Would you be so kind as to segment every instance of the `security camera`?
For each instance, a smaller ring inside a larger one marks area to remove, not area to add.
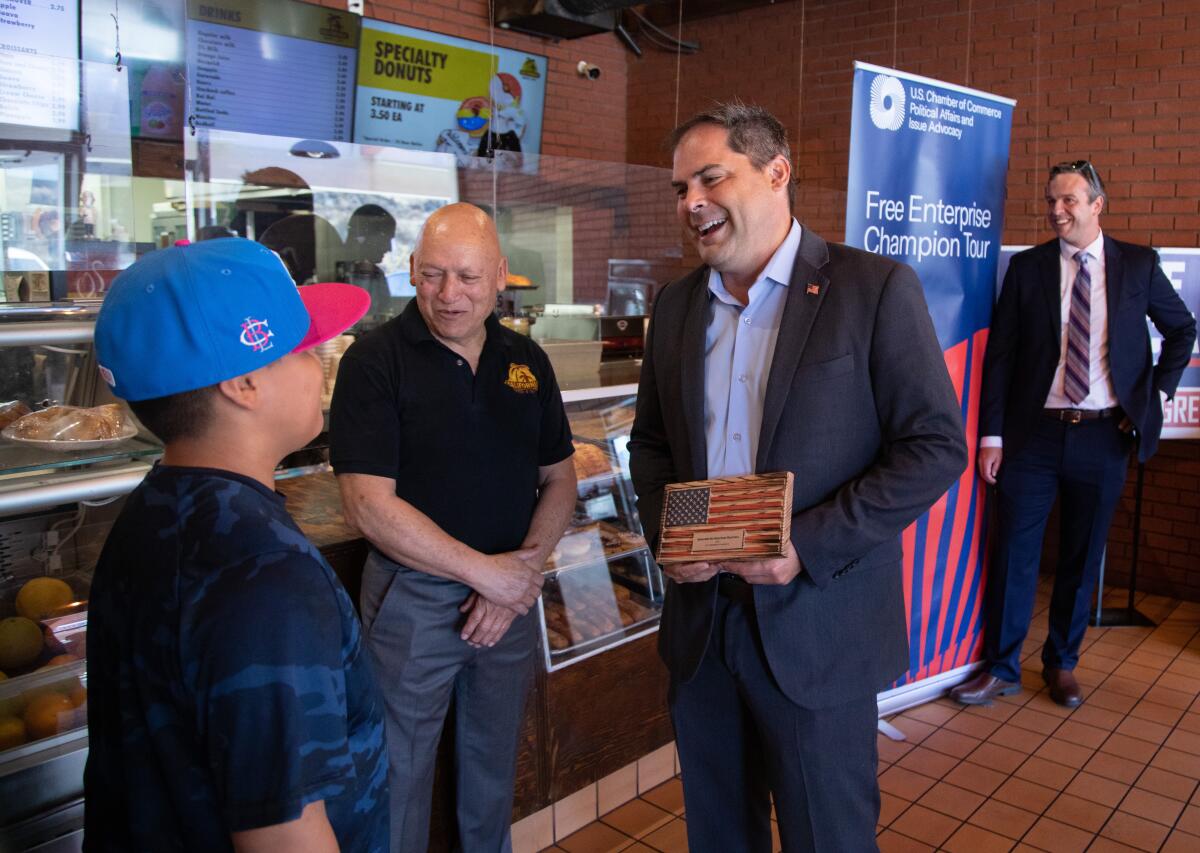
[[[600,67],[582,60],[577,65],[577,72],[579,76],[594,80],[599,79],[602,73]]]

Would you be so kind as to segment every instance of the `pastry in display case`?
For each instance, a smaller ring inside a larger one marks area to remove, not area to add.
[[[84,407],[56,405],[21,416],[3,428],[0,435],[8,440],[50,450],[84,450],[97,449],[122,442],[137,435],[138,427],[119,404],[111,403],[93,407]]]
[[[604,397],[568,402],[566,407],[572,430],[577,487],[576,506],[572,522],[546,561],[544,590],[540,601],[546,666],[550,672],[656,630],[664,592],[662,575],[643,537],[628,471],[627,446],[635,398],[626,392],[615,397],[599,388]]]

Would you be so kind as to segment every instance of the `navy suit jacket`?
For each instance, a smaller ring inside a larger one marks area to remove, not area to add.
[[[1144,462],[1155,453],[1163,420],[1160,391],[1172,397],[1191,356],[1197,323],[1160,268],[1157,253],[1149,248],[1104,237],[1108,319],[1108,353],[1110,374],[1119,404],[1138,434],[1138,459]],[[985,357],[978,435],[1001,435],[1006,455],[1021,448],[1042,413],[1062,351],[1060,243],[1055,239],[1014,255],[1010,262],[992,321]],[[1147,316],[1164,337],[1157,365],[1152,358]]]
[[[902,582],[900,533],[958,479],[967,461],[960,404],[951,383],[918,278],[909,267],[870,253],[826,242],[805,227],[789,287],[767,384],[755,470],[761,473],[789,470],[795,474],[791,539],[805,570],[787,586],[753,586],[759,632],[771,671],[786,696],[805,708],[827,707],[874,693],[908,669],[907,631]],[[631,471],[643,527],[652,545],[657,543],[664,485],[707,477],[704,401],[705,333],[709,315],[708,268],[702,267],[662,290],[649,327],[630,447]],[[714,619],[717,580],[668,585],[658,647],[676,681],[692,679],[705,652]]]

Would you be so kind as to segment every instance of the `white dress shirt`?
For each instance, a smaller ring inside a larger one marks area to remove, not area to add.
[[[1089,351],[1089,395],[1078,403],[1071,402],[1065,394],[1064,381],[1072,284],[1080,269],[1075,257],[1079,249],[1060,239],[1060,303],[1061,309],[1060,356],[1045,404],[1045,408],[1064,409],[1101,410],[1119,405],[1111,379],[1108,355],[1106,267],[1102,232],[1096,239],[1084,249],[1088,255],[1088,268],[1091,280],[1090,303],[1091,313]],[[985,436],[980,439],[980,447],[1002,447],[1001,436]]]

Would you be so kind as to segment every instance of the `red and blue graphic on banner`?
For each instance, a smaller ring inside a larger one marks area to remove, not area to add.
[[[987,511],[985,486],[975,473],[975,441],[983,357],[994,300],[996,271],[1000,253],[1013,100],[864,63],[855,63],[845,242],[910,264],[919,274],[950,375],[961,400],[971,461],[958,482],[903,534],[905,589],[908,610],[910,669],[896,686],[919,681],[976,660],[982,641],[981,609],[986,565]]]

